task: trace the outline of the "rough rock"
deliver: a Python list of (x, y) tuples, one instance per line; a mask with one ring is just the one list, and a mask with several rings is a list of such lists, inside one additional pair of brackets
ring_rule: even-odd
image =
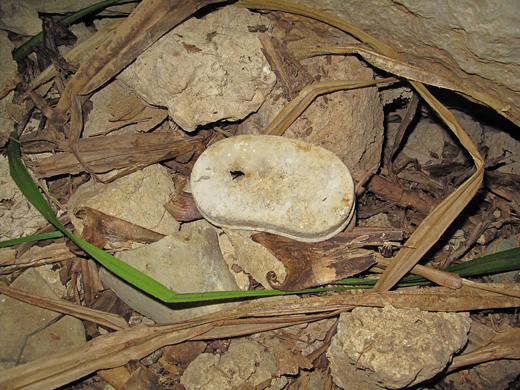
[(443, 0), (435, 2), (428, 2), (413, 0), (370, 0), (330, 0), (326, 2), (319, 0), (298, 0), (298, 2), (330, 13), (362, 29), (395, 48), (407, 62), (435, 73), (448, 75), (479, 91), (488, 93), (503, 100), (516, 109), (520, 109), (520, 100), (517, 95), (520, 89), (520, 2), (514, 2), (487, 0), (471, 1), (472, 0), (458, 1)]
[(42, 23), (37, 12), (26, 2), (22, 0), (4, 0), (0, 2), (0, 28), (6, 30), (22, 35), (35, 35), (42, 31)]
[(259, 14), (252, 13), (245, 9), (226, 7), (224, 9), (211, 13), (199, 19), (193, 18), (172, 30), (139, 56), (137, 60), (119, 75), (118, 79), (150, 104), (168, 107), (171, 118), (182, 128), (187, 131), (193, 131), (197, 126), (222, 120), (235, 121), (244, 118), (252, 112), (257, 110), (273, 87), (276, 79), (260, 49), (261, 45), (257, 37), (259, 33), (248, 32), (248, 26), (264, 25), (269, 29), (270, 21)]
[[(234, 340), (230, 343), (228, 351), (221, 355), (210, 353), (203, 353), (191, 362), (181, 378), (181, 383), (188, 390), (210, 390), (238, 388), (247, 384), (248, 388), (252, 388), (267, 380), (271, 379), (278, 371), (273, 355), (257, 342), (246, 340)], [(266, 389), (274, 390), (283, 388), (287, 382), (287, 378), (274, 378)]]
[[(17, 64), (12, 58), (12, 51), (14, 48), (11, 42), (8, 38), (8, 33), (0, 30), (0, 66), (2, 70), (0, 73), (0, 90), (4, 88), (9, 80), (12, 80), (17, 70)], [(7, 143), (10, 133), (13, 131), (14, 121), (9, 118), (6, 113), (6, 107), (11, 102), (14, 95), (13, 90), (6, 96), (0, 100), (0, 147), (3, 147)]]
[(159, 165), (153, 165), (116, 180), (108, 184), (98, 183), (92, 180), (80, 186), (75, 194), (70, 197), (68, 205), (72, 222), (79, 233), (83, 230), (82, 220), (74, 216), (74, 211), (80, 207), (90, 207), (121, 219), (166, 235), (179, 231), (179, 223), (165, 210), (163, 206), (175, 192), (173, 182), (169, 176), (166, 168)]
[(349, 388), (349, 383), (357, 383), (357, 389), (366, 390), (385, 388), (396, 389), (417, 384), (430, 378), (444, 369), (454, 353), (460, 350), (466, 343), (471, 322), (468, 313), (434, 313), (424, 312), (417, 309), (398, 309), (388, 306), (384, 308), (356, 308), (351, 312), (341, 314), (337, 332), (327, 353), (335, 383), (340, 387)]
[(115, 80), (95, 93), (90, 99), (93, 104), (93, 108), (90, 112), (83, 133), (84, 138), (106, 134), (130, 134), (142, 131), (147, 131), (153, 128), (166, 118), (167, 114), (166, 110), (148, 106), (138, 99), (135, 95), (119, 85), (118, 81)]
[(191, 190), (198, 209), (203, 216), (211, 223), (224, 228), (270, 232), (300, 241), (313, 242), (326, 240), (343, 230), (353, 219), (355, 198), (354, 184), (349, 170), (336, 155), (325, 149), (300, 140), (268, 135), (242, 135), (224, 139), (212, 145), (203, 152), (196, 162), (191, 173), (190, 182)]
[[(119, 253), (117, 257), (171, 289), (179, 293), (238, 290), (238, 288), (220, 252), (216, 232), (213, 228), (194, 229), (182, 232), (164, 238), (145, 247)], [(116, 292), (119, 297), (135, 310), (159, 323), (182, 321), (224, 309), (230, 305), (221, 303), (207, 305), (195, 304), (167, 304), (151, 297), (125, 282), (102, 268), (100, 272), (101, 279)]]
[[(63, 316), (59, 313), (25, 303), (4, 295), (0, 295), (0, 327), (2, 331), (2, 337), (0, 337), (0, 346), (1, 366), (5, 369), (56, 353), (64, 352), (82, 345), (86, 342), (84, 327), (80, 319), (69, 316)], [(34, 269), (29, 268), (12, 283), (11, 287), (35, 294), (51, 298), (57, 298), (50, 288)]]
[[(424, 117), (420, 119), (414, 127), (410, 130), (405, 138), (401, 153), (412, 159), (416, 159), (421, 166), (425, 166), (433, 164), (438, 164), (445, 161), (460, 163), (466, 163), (470, 161), (457, 139), (447, 127), (439, 122), (438, 118), (428, 108), (422, 113)], [(476, 146), (483, 142), (485, 133), (481, 124), (469, 115), (460, 110), (454, 109), (450, 109), (451, 112)], [(399, 123), (390, 123), (388, 126), (388, 131), (385, 135), (387, 142), (393, 144)], [(398, 110), (399, 115), (403, 115), (405, 110)]]
[(497, 168), (497, 171), (504, 173), (520, 175), (520, 140), (517, 133), (511, 132), (499, 131), (492, 129), (488, 129), (485, 134), (485, 144), (489, 149), (487, 155), (488, 158), (495, 158), (504, 155), (504, 152), (506, 158), (503, 165)]
[[(364, 174), (365, 170), (372, 170), (377, 168), (380, 162), (383, 139), (383, 108), (379, 98), (377, 88), (373, 87), (346, 91), (340, 91), (317, 98), (286, 131), (284, 137), (297, 138), (329, 150), (336, 154), (351, 171), (355, 179)], [(313, 77), (322, 81), (329, 80), (369, 80), (373, 78), (373, 73), (371, 69), (363, 66), (357, 58), (333, 56), (329, 58), (314, 58), (302, 60), (301, 63)], [(257, 113), (252, 115), (239, 127), (238, 134), (257, 134), (262, 132), (283, 108), (288, 101), (283, 96), (283, 88), (278, 85)]]
[(40, 228), (45, 226), (48, 222), (40, 213), (27, 199), (21, 192), (10, 176), (7, 157), (0, 155), (0, 240), (12, 239), (33, 234)]
[(272, 289), (267, 280), (266, 276), (269, 271), (275, 272), (278, 281), (283, 282), (286, 275), (284, 264), (268, 251), (264, 246), (253, 241), (250, 237), (255, 232), (236, 230), (229, 230), (225, 229), (225, 234), (219, 236), (219, 241), (221, 248), (227, 248), (229, 244), (231, 248), (223, 254), (232, 269), (234, 264), (238, 265), (243, 271), (251, 276), (266, 289)]

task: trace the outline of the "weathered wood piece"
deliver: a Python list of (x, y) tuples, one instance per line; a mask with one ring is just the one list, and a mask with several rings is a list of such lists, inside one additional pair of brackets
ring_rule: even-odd
[[(78, 143), (78, 150), (84, 161), (94, 173), (104, 173), (114, 169), (136, 166), (145, 166), (162, 161), (172, 159), (177, 156), (196, 150), (200, 144), (199, 138), (191, 141), (174, 136), (170, 133), (148, 133), (144, 134), (118, 135), (107, 137), (96, 137), (80, 139)], [(85, 170), (70, 150), (68, 140), (56, 140), (57, 150), (63, 151), (51, 156), (36, 160), (25, 159), (26, 163), (38, 177), (49, 177), (66, 174), (77, 174)]]

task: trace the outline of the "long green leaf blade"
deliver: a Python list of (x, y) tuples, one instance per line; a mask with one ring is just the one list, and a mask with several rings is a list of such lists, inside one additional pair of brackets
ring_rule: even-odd
[(9, 240), (0, 241), (0, 248), (7, 247), (20, 244), (27, 242), (58, 238), (65, 235), (60, 231), (52, 231), (54, 232), (41, 233)]

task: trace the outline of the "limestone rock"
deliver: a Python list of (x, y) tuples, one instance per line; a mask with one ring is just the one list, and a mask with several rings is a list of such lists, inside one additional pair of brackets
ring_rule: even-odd
[[(238, 288), (220, 252), (216, 233), (213, 228), (199, 228), (166, 237), (145, 247), (120, 253), (117, 257), (171, 289), (179, 293), (238, 290)], [(182, 321), (221, 310), (229, 306), (229, 304), (218, 303), (210, 304), (168, 304), (153, 298), (130, 285), (104, 269), (100, 273), (101, 279), (116, 292), (119, 297), (135, 310), (159, 323)]]
[[(17, 70), (17, 63), (12, 59), (12, 55), (11, 53), (14, 47), (8, 38), (8, 34), (4, 31), (0, 31), (0, 66), (2, 70), (0, 73), (0, 90), (4, 88), (9, 80), (12, 80)], [(11, 102), (14, 95), (13, 90), (6, 96), (0, 100), (0, 147), (3, 147), (7, 143), (9, 136), (14, 129), (14, 121), (9, 118), (6, 113), (6, 107)]]
[(200, 213), (210, 222), (220, 227), (270, 232), (301, 241), (313, 242), (326, 240), (344, 229), (352, 221), (355, 200), (354, 185), (349, 171), (339, 158), (329, 151), (302, 141), (283, 137), (262, 135), (241, 135), (222, 140), (207, 148), (197, 160), (191, 173), (190, 184), (192, 193)]
[(387, 388), (396, 389), (421, 383), (443, 370), (450, 360), (453, 354), (461, 349), (467, 341), (467, 334), (470, 328), (469, 313), (434, 313), (424, 312), (417, 309), (398, 309), (388, 306), (384, 308), (356, 308), (351, 312), (341, 314), (337, 332), (327, 353), (335, 383), (339, 386), (348, 389), (350, 383), (357, 383), (356, 388), (362, 390)]
[(517, 134), (503, 131), (497, 131), (493, 129), (489, 129), (485, 134), (485, 145), (490, 148), (486, 157), (491, 158), (502, 156), (505, 151), (505, 164), (497, 168), (497, 171), (504, 173), (520, 175), (520, 141)]
[(42, 31), (42, 23), (37, 12), (25, 1), (21, 0), (4, 0), (0, 2), (0, 28), (6, 30), (14, 32), (18, 34), (32, 36), (30, 35), (35, 35)]
[(70, 199), (68, 205), (72, 222), (80, 234), (83, 229), (82, 220), (74, 216), (74, 210), (87, 206), (135, 224), (163, 234), (171, 234), (178, 231), (179, 223), (165, 210), (163, 206), (174, 192), (173, 182), (169, 176), (166, 168), (159, 165), (153, 165), (116, 180), (110, 184), (96, 183), (93, 179), (79, 187), (77, 191)]
[(298, 0), (299, 3), (326, 11), (362, 29), (395, 48), (407, 62), (432, 72), (447, 75), (460, 81), (478, 91), (488, 93), (503, 100), (516, 109), (520, 109), (520, 100), (518, 96), (520, 89), (520, 2), (485, 0), (474, 1), (470, 0), (458, 1), (443, 0), (434, 2), (428, 2), (413, 0), (345, 0), (330, 0), (326, 2), (319, 0)]
[[(165, 119), (167, 115), (166, 110), (148, 106), (141, 101), (133, 94), (124, 88), (115, 80), (98, 91), (91, 98), (93, 108), (85, 125), (83, 133), (83, 137), (89, 137), (107, 134), (111, 135), (116, 134), (130, 134), (142, 131), (148, 131), (156, 126)], [(126, 112), (128, 112), (128, 116), (119, 117)], [(113, 114), (117, 115), (116, 122)]]
[[(257, 342), (246, 340), (233, 340), (230, 344), (228, 351), (221, 355), (210, 353), (203, 353), (191, 362), (181, 378), (181, 383), (188, 390), (205, 390), (237, 388), (246, 384), (250, 387), (254, 387), (267, 380), (271, 379), (278, 371), (273, 355)], [(288, 380), (284, 378), (274, 378), (270, 385), (266, 388), (272, 390), (283, 388)]]
[[(346, 91), (340, 91), (317, 98), (285, 132), (284, 137), (300, 139), (329, 150), (336, 154), (351, 171), (355, 179), (358, 174), (362, 176), (366, 170), (376, 169), (380, 163), (383, 139), (383, 109), (376, 87)], [(357, 58), (333, 56), (329, 58), (314, 58), (302, 60), (302, 64), (312, 76), (323, 81), (328, 80), (369, 80), (373, 78), (373, 73), (371, 69), (363, 66)], [(283, 108), (288, 100), (282, 96), (283, 88), (277, 85), (257, 114), (253, 114), (239, 127), (238, 134), (258, 134), (262, 132)]]
[[(458, 163), (470, 163), (470, 159), (461, 146), (459, 142), (450, 130), (444, 125), (439, 122), (436, 116), (429, 109), (425, 109), (422, 113), (423, 116), (417, 123), (407, 134), (404, 139), (404, 143), (401, 153), (409, 158), (416, 159), (422, 167), (447, 161)], [(450, 111), (471, 139), (475, 145), (481, 144), (484, 140), (486, 129), (476, 120), (462, 110), (452, 108)], [(393, 144), (399, 123), (389, 123), (387, 132), (384, 139), (391, 145)], [(397, 111), (398, 115), (404, 115), (404, 109)]]
[(197, 126), (222, 120), (235, 121), (243, 118), (259, 108), (274, 85), (276, 79), (260, 49), (261, 45), (256, 33), (248, 32), (248, 26), (262, 25), (270, 28), (269, 20), (258, 14), (252, 13), (245, 9), (226, 7), (220, 10), (209, 14), (200, 19), (194, 18), (190, 19), (167, 34), (146, 51), (139, 56), (137, 60), (119, 75), (118, 79), (150, 104), (168, 107), (171, 118), (182, 128), (187, 131), (193, 131)]
[(27, 199), (21, 192), (10, 176), (9, 171), (7, 158), (0, 155), (0, 240), (12, 239), (33, 234), (40, 228), (44, 227), (47, 223), (46, 219), (40, 213)]
[[(2, 337), (0, 337), (0, 354), (3, 368), (8, 368), (56, 353), (64, 352), (79, 346), (86, 342), (84, 327), (80, 319), (69, 316), (64, 316), (60, 319), (61, 314), (25, 303), (10, 297), (0, 295), (0, 327), (2, 331)], [(12, 283), (11, 287), (50, 298), (57, 298), (45, 282), (34, 269), (29, 268)]]

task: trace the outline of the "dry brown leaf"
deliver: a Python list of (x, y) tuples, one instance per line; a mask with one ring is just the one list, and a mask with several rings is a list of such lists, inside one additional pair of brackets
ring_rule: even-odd
[[(111, 25), (101, 28), (98, 32), (88, 38), (76, 46), (75, 46), (68, 52), (64, 55), (64, 59), (69, 63), (76, 64), (82, 55), (96, 48), (109, 37), (111, 32), (117, 28), (122, 21), (119, 21)], [(39, 74), (31, 81), (29, 91), (36, 89), (41, 85), (49, 81), (58, 74), (58, 72), (55, 67), (51, 65)]]
[(431, 95), (424, 85), (416, 82), (411, 82), (416, 90), (441, 117), (473, 158), (477, 171), (458, 188), (438, 205), (432, 211), (417, 228), (397, 254), (393, 261), (379, 280), (375, 287), (375, 291), (386, 291), (393, 287), (405, 274), (411, 270), (426, 253), (437, 241), (474, 196), (482, 183), (484, 172), (484, 161), (469, 137), (460, 126), (453, 115), (436, 99)]
[(465, 354), (455, 357), (452, 364), (448, 368), (449, 372), (462, 367), (500, 359), (520, 359), (520, 328), (507, 328), (507, 329), (500, 331), (484, 346)]
[(3, 248), (0, 252), (0, 261), (1, 265), (0, 270), (0, 274), (7, 274), (25, 268), (37, 266), (44, 264), (59, 262), (73, 259), (77, 256), (69, 250), (65, 242), (58, 242), (42, 247), (34, 246), (18, 258), (13, 257), (16, 251), (10, 248)]
[(31, 362), (0, 373), (0, 389), (5, 390), (23, 389), (28, 390), (39, 390), (45, 388), (56, 388), (96, 371), (124, 365), (130, 360), (140, 359), (161, 347), (175, 344), (188, 340), (205, 340), (238, 336), (285, 327), (291, 325), (322, 319), (323, 315), (314, 316), (290, 316), (268, 321), (250, 320), (229, 320), (224, 323), (220, 320), (213, 320), (210, 324), (205, 321), (194, 321), (171, 325), (139, 325), (135, 327), (100, 336), (71, 351), (41, 358)]
[[(345, 45), (344, 48), (362, 56), (373, 65), (396, 75), (405, 77), (412, 81), (430, 83), (426, 80), (433, 81), (432, 85), (438, 84), (443, 88), (459, 91), (488, 105), (512, 122), (520, 126), (520, 113), (496, 97), (470, 89), (455, 80), (440, 77), (405, 63), (399, 54), (394, 48), (353, 25), (327, 13), (300, 4), (278, 0), (241, 0), (233, 5), (240, 7), (274, 10), (292, 13), (312, 18), (337, 28), (355, 37), (372, 48), (373, 52), (357, 46)], [(331, 48), (331, 54), (335, 49)]]
[(274, 272), (270, 271), (267, 275), (268, 282), (275, 289), (286, 291), (297, 291), (312, 287), (323, 285), (358, 274), (375, 264), (374, 251), (358, 248), (350, 248), (346, 245), (333, 239), (316, 243), (305, 243), (268, 233), (259, 233), (252, 236), (252, 240), (263, 245), (289, 269), (283, 283), (279, 283)]
[(123, 318), (117, 315), (98, 310), (96, 310), (59, 299), (48, 298), (5, 286), (0, 285), (0, 293), (30, 304), (48, 309), (54, 311), (73, 316), (99, 324), (115, 330), (127, 329), (129, 326)]
[(398, 79), (392, 78), (385, 78), (385, 79), (358, 81), (347, 80), (345, 81), (324, 81), (311, 84), (302, 89), (296, 98), (287, 103), (284, 107), (263, 132), (263, 134), (270, 135), (276, 135), (281, 136), (286, 130), (312, 102), (316, 98), (321, 95), (347, 89), (355, 89), (385, 83), (390, 83), (399, 81)]
[(72, 351), (43, 358), (7, 371), (0, 373), (0, 389), (37, 389), (58, 387), (96, 371), (122, 365), (132, 359), (139, 359), (163, 346), (175, 344), (187, 340), (205, 340), (241, 336), (259, 332), (317, 320), (336, 315), (341, 311), (352, 308), (352, 305), (381, 307), (387, 305), (405, 308), (416, 308), (434, 311), (462, 311), (512, 307), (520, 307), (520, 299), (499, 294), (465, 287), (458, 290), (451, 290), (439, 287), (417, 289), (405, 289), (398, 291), (375, 293), (364, 291), (351, 291), (324, 297), (300, 298), (296, 296), (273, 300), (262, 300), (250, 302), (207, 316), (173, 325), (143, 325), (101, 336)]
[(406, 63), (398, 59), (385, 56), (358, 45), (339, 45), (335, 46), (327, 46), (303, 48), (299, 48), (295, 55), (302, 57), (324, 54), (360, 54), (366, 61), (374, 66), (397, 76), (429, 85), (460, 92), (465, 95), (476, 99), (492, 108), (498, 113), (517, 125), (520, 125), (520, 113), (518, 110), (495, 97), (486, 93), (470, 89), (463, 84), (452, 78), (437, 73), (433, 73)]
[[(116, 135), (110, 137), (110, 142), (104, 137), (83, 138), (78, 140), (77, 148), (85, 163), (96, 173), (103, 173), (115, 169), (130, 167), (143, 167), (157, 162), (171, 159), (175, 157), (195, 150), (199, 147), (196, 140), (193, 142), (174, 136), (170, 133), (144, 133), (146, 134)], [(64, 151), (45, 158), (26, 162), (38, 177), (49, 177), (64, 174), (77, 174), (84, 171), (84, 167), (78, 162), (73, 153)], [(58, 150), (68, 150), (68, 140), (57, 141)]]
[(94, 245), (103, 248), (108, 242), (113, 247), (120, 247), (129, 242), (137, 242), (147, 244), (155, 242), (164, 237), (164, 235), (114, 216), (112, 216), (98, 210), (88, 207), (82, 207), (73, 211), (75, 216), (83, 221), (83, 228), (81, 237)]

